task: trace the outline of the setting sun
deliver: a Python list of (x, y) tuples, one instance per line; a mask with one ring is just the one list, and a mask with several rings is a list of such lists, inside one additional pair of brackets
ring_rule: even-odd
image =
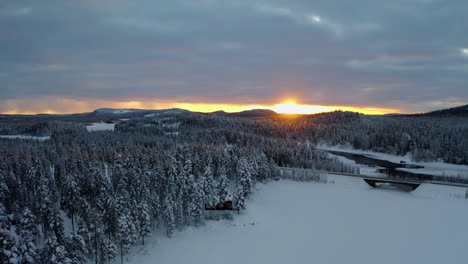
[(276, 105), (273, 107), (271, 109), (278, 113), (287, 114), (309, 114), (335, 110), (325, 106), (305, 105), (296, 104), (294, 101), (288, 101), (285, 103)]

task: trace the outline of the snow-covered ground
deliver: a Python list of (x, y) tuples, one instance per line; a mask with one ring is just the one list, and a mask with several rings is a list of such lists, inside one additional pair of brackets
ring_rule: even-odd
[(90, 125), (86, 127), (88, 132), (96, 131), (100, 131), (109, 130), (113, 131), (115, 126), (115, 123), (106, 123), (100, 122), (102, 123), (93, 123)]
[(50, 138), (50, 136), (36, 136), (18, 135), (0, 135), (0, 138), (11, 139), (26, 139), (42, 141), (49, 140)]
[[(421, 169), (416, 169), (400, 168), (400, 170), (417, 173), (429, 174), (441, 176), (449, 176), (468, 177), (468, 166), (464, 165), (460, 165), (452, 164), (441, 162), (416, 162), (411, 160), (411, 156), (408, 154), (404, 156), (399, 156), (383, 153), (361, 150), (353, 149), (349, 147), (337, 146), (326, 146), (322, 145), (317, 148), (324, 150), (341, 151), (351, 153), (364, 155), (372, 158), (377, 159), (389, 161), (395, 163), (400, 163), (402, 160), (409, 164), (413, 164), (425, 167)], [(361, 174), (364, 174), (362, 169), (368, 166), (360, 166)]]
[(394, 189), (373, 189), (359, 179), (340, 176), (328, 176), (330, 184), (281, 181), (258, 185), (255, 193), (249, 201), (247, 210), (238, 215), (231, 221), (212, 221), (199, 228), (189, 228), (175, 234), (173, 238), (154, 236), (145, 247), (134, 249), (128, 263), (139, 264), (199, 264), (234, 264), (335, 263), (356, 263), (363, 264), (408, 263), (415, 264), (466, 263), (468, 259), (468, 252), (465, 247), (468, 243), (468, 201), (465, 197), (465, 188), (440, 186), (424, 184), (413, 192), (404, 192)]

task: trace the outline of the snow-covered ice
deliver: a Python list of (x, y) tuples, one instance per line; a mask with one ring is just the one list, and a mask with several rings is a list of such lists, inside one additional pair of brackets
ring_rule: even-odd
[[(399, 163), (403, 161), (409, 164), (413, 164), (422, 166), (425, 168), (420, 169), (400, 168), (398, 169), (410, 172), (428, 174), (440, 176), (451, 176), (464, 177), (468, 178), (468, 165), (460, 165), (452, 164), (441, 162), (416, 162), (411, 160), (411, 155), (400, 156), (370, 151), (353, 149), (348, 146), (328, 146), (322, 145), (317, 148), (324, 150), (341, 151), (355, 154), (359, 154), (367, 156), (371, 158), (389, 161), (395, 163)], [(360, 166), (361, 172), (362, 174), (362, 166)]]
[(19, 135), (0, 135), (0, 138), (11, 139), (26, 139), (42, 141), (49, 140), (50, 138), (50, 136), (37, 136)]
[(376, 176), (380, 177), (385, 176), (385, 174), (377, 172), (378, 169), (383, 167), (371, 167), (363, 164), (359, 164), (352, 160), (345, 157), (329, 153), (327, 154), (331, 157), (335, 157), (336, 158), (343, 163), (349, 165), (356, 167), (360, 168), (359, 169), (360, 174), (368, 176)]
[(115, 126), (115, 123), (106, 123), (100, 122), (102, 123), (93, 123), (90, 125), (86, 127), (88, 132), (95, 131), (102, 131), (109, 130), (113, 131)]
[(433, 264), (448, 263), (466, 263), (468, 259), (468, 224), (468, 201), (465, 197), (466, 189), (457, 187), (451, 187), (423, 184), (415, 192), (405, 192), (395, 189), (371, 188), (360, 179), (328, 175), (329, 184), (282, 181), (258, 185), (256, 191), (248, 203), (248, 209), (230, 221), (212, 221), (199, 228), (192, 227), (176, 233), (172, 239), (155, 235), (144, 248), (135, 249), (127, 263), (140, 264), (196, 264), (200, 263), (209, 264), (235, 264), (336, 263), (381, 264), (390, 263)]

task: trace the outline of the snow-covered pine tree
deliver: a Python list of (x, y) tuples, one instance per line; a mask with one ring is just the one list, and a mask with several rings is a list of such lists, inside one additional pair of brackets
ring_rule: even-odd
[(257, 157), (256, 162), (258, 165), (258, 173), (257, 180), (259, 181), (263, 181), (267, 179), (272, 177), (272, 172), (273, 170), (269, 161), (264, 153), (263, 152), (256, 156)]
[(246, 199), (251, 193), (253, 187), (252, 170), (251, 166), (246, 158), (242, 157), (238, 162), (236, 170), (237, 170), (237, 190), (235, 194), (235, 203), (237, 207), (241, 208), (245, 208), (245, 203)]
[(86, 263), (87, 255), (86, 243), (84, 239), (81, 235), (77, 234), (71, 234), (70, 236), (65, 239), (65, 248), (67, 252), (67, 258), (70, 259), (70, 264), (82, 264)]
[(77, 235), (78, 235), (83, 239), (84, 243), (84, 256), (89, 257), (91, 256), (93, 252), (91, 249), (91, 234), (84, 222), (85, 221), (81, 221), (80, 223), (79, 221)]
[(67, 258), (67, 253), (64, 245), (62, 245), (58, 242), (56, 237), (53, 234), (46, 239), (40, 254), (40, 259), (39, 263), (44, 264), (66, 264), (70, 262), (70, 258)]
[(217, 186), (218, 194), (218, 202), (222, 203), (225, 202), (228, 195), (228, 181), (225, 166), (223, 165), (219, 168), (218, 173), (219, 171), (218, 188)]
[(4, 228), (6, 229), (10, 227), (10, 223), (8, 217), (6, 209), (2, 202), (0, 202), (0, 228)]
[(67, 214), (67, 216), (71, 219), (72, 225), (72, 232), (75, 232), (75, 216), (77, 215), (79, 207), (76, 205), (81, 203), (80, 190), (74, 175), (66, 175), (62, 189), (61, 198), (61, 206)]
[(112, 261), (116, 258), (117, 254), (117, 247), (112, 239), (108, 238), (103, 238), (103, 242), (101, 243), (100, 252), (101, 259), (100, 262), (102, 264), (108, 264), (113, 263)]
[(35, 208), (36, 208), (35, 212), (38, 212), (38, 214), (42, 223), (42, 230), (44, 235), (47, 236), (49, 235), (49, 222), (53, 216), (51, 215), (52, 211), (51, 208), (53, 208), (52, 193), (49, 186), (49, 180), (47, 176), (43, 173), (43, 169), (38, 169), (36, 172), (36, 179), (38, 179), (38, 184), (36, 192), (37, 193), (35, 203)]
[[(185, 221), (184, 210), (184, 206), (186, 198), (187, 188), (187, 179), (188, 175), (183, 162), (180, 160), (184, 156), (180, 153), (178, 153), (177, 156), (179, 159), (173, 161), (177, 169), (177, 173), (175, 178), (176, 184), (175, 196), (176, 198), (175, 200), (176, 202), (174, 210), (175, 215), (176, 227), (180, 228), (184, 225)], [(182, 150), (177, 150), (179, 152)]]
[(164, 208), (163, 215), (166, 228), (166, 233), (168, 237), (171, 237), (174, 231), (175, 227), (174, 205), (174, 203), (171, 198), (166, 196), (164, 202)]
[(63, 220), (58, 210), (54, 209), (48, 214), (48, 230), (50, 230), (50, 232), (53, 232), (58, 241), (61, 242), (63, 241), (65, 235), (64, 232), (64, 225)]
[(164, 172), (159, 162), (151, 165), (149, 176), (149, 199), (148, 203), (150, 207), (151, 211), (151, 225), (153, 229), (159, 224), (162, 209), (162, 205), (160, 196), (163, 192), (164, 189), (161, 187), (163, 186), (162, 182), (164, 178)]
[(202, 182), (201, 182), (204, 198), (204, 205), (209, 207), (213, 207), (215, 204), (217, 200), (215, 196), (215, 191), (216, 187), (215, 182), (213, 176), (213, 171), (211, 167), (210, 163), (206, 165), (203, 176), (202, 177)]
[(196, 181), (192, 175), (190, 178), (190, 184), (192, 187), (190, 194), (189, 201), (189, 210), (192, 221), (192, 223), (196, 226), (203, 222), (203, 212), (204, 208), (203, 199), (202, 189), (201, 187)]
[(31, 264), (36, 263), (37, 251), (35, 242), (37, 237), (39, 233), (38, 231), (36, 219), (35, 217), (28, 208), (25, 208), (20, 218), (20, 222), (17, 228), (17, 232), (19, 236), (19, 247), (18, 245), (19, 253), (19, 263), (24, 264)]
[(130, 215), (124, 213), (119, 216), (117, 224), (117, 234), (116, 234), (119, 241), (120, 247), (120, 253), (121, 263), (123, 263), (123, 256), (127, 253), (130, 248), (130, 245), (133, 244), (136, 231), (135, 229), (134, 221)]
[(151, 226), (150, 211), (148, 205), (145, 203), (147, 202), (143, 202), (138, 206), (137, 211), (136, 221), (138, 233), (141, 238), (142, 242), (142, 246), (146, 243), (144, 241), (145, 237), (149, 237), (151, 234)]
[(4, 226), (0, 226), (0, 262), (6, 264), (17, 264), (19, 260), (19, 251), (17, 245), (16, 239), (15, 238), (10, 232), (10, 225), (4, 224), (2, 225)]

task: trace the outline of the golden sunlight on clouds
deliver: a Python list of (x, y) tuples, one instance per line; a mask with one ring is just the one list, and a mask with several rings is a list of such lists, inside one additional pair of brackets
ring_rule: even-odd
[(39, 100), (28, 99), (0, 101), (0, 113), (5, 114), (35, 114), (39, 113), (56, 114), (64, 114), (90, 112), (98, 108), (122, 108), (151, 109), (158, 109), (179, 108), (197, 112), (213, 112), (221, 110), (227, 112), (237, 112), (255, 109), (269, 109), (281, 114), (309, 114), (339, 110), (358, 112), (368, 114), (376, 114), (397, 113), (402, 112), (397, 109), (338, 106), (308, 105), (300, 104), (293, 100), (287, 100), (282, 103), (274, 105), (259, 105), (225, 104), (199, 103), (177, 102), (165, 100), (140, 100), (138, 99), (126, 101), (114, 101), (84, 98), (77, 99), (63, 98), (43, 98)]
[(236, 112), (255, 109), (269, 109), (282, 114), (311, 114), (323, 112), (328, 112), (337, 110), (358, 112), (366, 114), (377, 114), (398, 113), (401, 111), (397, 109), (379, 108), (367, 108), (365, 107), (361, 108), (357, 107), (337, 106), (306, 105), (298, 104), (292, 100), (288, 100), (283, 103), (274, 105), (244, 105), (222, 104), (205, 104), (177, 103), (172, 106), (175, 108), (179, 108), (197, 112), (212, 112), (222, 110), (226, 112)]
[(298, 104), (293, 101), (288, 101), (282, 104), (278, 104), (268, 109), (271, 109), (278, 113), (289, 114), (311, 114), (323, 112), (328, 112), (338, 110), (347, 111), (358, 112), (366, 114), (378, 114), (397, 113), (401, 112), (397, 109), (379, 108), (353, 107), (343, 106), (333, 106), (311, 105), (306, 105)]
[(196, 112), (204, 112), (206, 113), (218, 111), (233, 112), (238, 112), (247, 110), (258, 109), (262, 109), (269, 108), (263, 105), (245, 105), (223, 104), (214, 104), (192, 103), (175, 103), (174, 105), (173, 103), (173, 108), (179, 108), (188, 110)]
[(465, 56), (468, 56), (468, 48), (461, 48), (460, 51), (461, 54)]

